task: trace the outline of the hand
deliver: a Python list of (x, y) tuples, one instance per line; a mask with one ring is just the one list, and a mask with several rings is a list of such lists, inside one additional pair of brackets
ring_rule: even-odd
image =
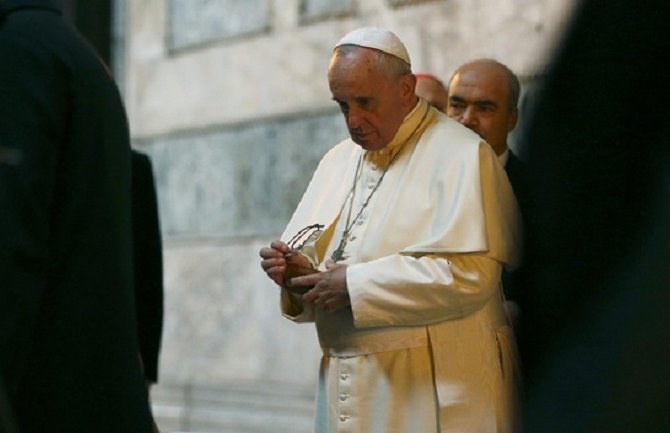
[(290, 282), (293, 278), (319, 272), (313, 265), (309, 258), (300, 252), (294, 250), (289, 253), (284, 255), (286, 261), (286, 265), (284, 275), (283, 287), (292, 292), (298, 294), (304, 294), (313, 287), (312, 285), (308, 286), (295, 286)]
[(302, 296), (303, 301), (311, 303), (315, 307), (328, 312), (334, 312), (350, 305), (350, 299), (347, 286), (346, 277), (346, 269), (347, 265), (341, 264), (337, 264), (329, 260), (326, 263), (326, 271), (291, 279), (291, 285), (305, 286), (314, 285), (314, 287)]
[(285, 254), (291, 251), (287, 244), (279, 240), (271, 241), (270, 247), (265, 247), (260, 250), (260, 256), (263, 260), (261, 262), (261, 266), (264, 271), (276, 284), (281, 285), (283, 284), (284, 276), (286, 269), (286, 261), (284, 257)]

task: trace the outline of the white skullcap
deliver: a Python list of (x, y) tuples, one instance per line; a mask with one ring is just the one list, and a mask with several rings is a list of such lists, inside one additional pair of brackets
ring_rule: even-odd
[(375, 49), (394, 56), (411, 65), (409, 54), (401, 40), (393, 33), (385, 29), (374, 27), (363, 27), (352, 31), (344, 36), (335, 46), (334, 48), (344, 45), (352, 45)]

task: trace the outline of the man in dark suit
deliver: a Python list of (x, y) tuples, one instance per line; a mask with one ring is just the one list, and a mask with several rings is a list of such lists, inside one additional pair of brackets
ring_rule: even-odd
[(151, 162), (148, 156), (138, 151), (132, 150), (132, 205), (134, 280), (139, 342), (144, 375), (148, 388), (158, 380), (158, 366), (163, 320), (163, 287), (162, 246), (156, 193)]
[[(527, 206), (528, 199), (525, 163), (516, 156), (508, 146), (508, 135), (516, 127), (518, 120), (518, 105), (520, 93), (520, 84), (517, 76), (506, 66), (492, 59), (477, 59), (459, 66), (450, 79), (448, 85), (447, 115), (475, 132), (491, 146), (505, 170), (512, 186), (525, 223), (527, 223), (524, 210)], [(507, 311), (516, 325), (519, 319), (519, 312), (516, 277), (513, 273), (504, 271), (502, 277), (503, 286), (506, 297), (510, 301), (505, 304)]]
[(667, 24), (670, 20), (670, 2), (661, 0), (638, 3), (622, 0), (588, 0), (581, 2), (550, 67), (527, 128), (522, 135), (523, 149), (527, 149), (532, 202), (529, 211), (537, 222), (529, 227), (526, 258), (527, 286), (522, 290), (525, 320), (519, 337), (526, 382), (525, 431), (531, 433), (670, 432), (670, 328), (666, 319), (670, 308), (670, 189), (670, 104), (670, 69), (666, 66), (670, 45)]
[(492, 59), (478, 59), (464, 64), (457, 68), (448, 83), (448, 100), (446, 114), (475, 132), (490, 145), (505, 168), (520, 206), (522, 213), (527, 199), (525, 179), (525, 164), (512, 152), (507, 143), (509, 133), (513, 131), (518, 122), (518, 105), (520, 93), (520, 84), (517, 76), (506, 66)]
[(128, 433), (151, 431), (151, 417), (140, 364), (134, 302), (131, 228), (131, 162), (126, 117), (118, 90), (106, 69), (87, 43), (63, 20), (48, 0), (3, 0), (1, 6), (0, 53), (0, 372), (21, 433), (90, 432)]

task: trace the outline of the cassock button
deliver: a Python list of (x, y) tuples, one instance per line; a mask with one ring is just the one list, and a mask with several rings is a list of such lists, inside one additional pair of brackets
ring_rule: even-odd
[(343, 372), (340, 376), (340, 379), (343, 380), (347, 380), (349, 376), (348, 374), (344, 373)]
[(339, 421), (345, 422), (349, 417), (347, 415), (341, 414), (343, 415), (340, 415), (339, 419), (341, 420)]
[(348, 399), (348, 395), (343, 393), (344, 394), (340, 394), (339, 399), (342, 401), (346, 401)]

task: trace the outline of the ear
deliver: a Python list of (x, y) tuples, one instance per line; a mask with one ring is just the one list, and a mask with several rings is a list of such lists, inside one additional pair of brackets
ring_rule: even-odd
[(516, 127), (518, 120), (518, 109), (514, 109), (514, 110), (509, 117), (508, 122), (508, 132), (510, 132)]
[(415, 75), (410, 73), (402, 75), (399, 79), (399, 84), (402, 98), (406, 102), (408, 106), (412, 105), (416, 101), (416, 97), (415, 90), (417, 80)]

